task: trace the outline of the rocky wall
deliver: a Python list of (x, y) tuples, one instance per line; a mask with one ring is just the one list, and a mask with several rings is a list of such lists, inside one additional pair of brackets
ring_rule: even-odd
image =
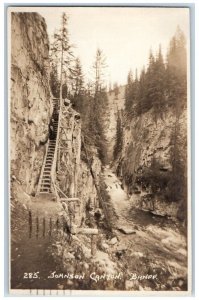
[(11, 177), (16, 178), (21, 183), (24, 190), (30, 195), (35, 193), (44, 156), (45, 150), (45, 144), (48, 138), (48, 127), (50, 116), (52, 111), (49, 88), (49, 43), (45, 19), (36, 13), (11, 13), (11, 49), (10, 82), (10, 147)]
[[(70, 105), (63, 108), (59, 139), (60, 139), (60, 149), (58, 153), (57, 172), (57, 184), (59, 187), (67, 197), (78, 197), (80, 200), (80, 215), (82, 220), (85, 220), (86, 216), (86, 205), (94, 206), (98, 207), (98, 198), (96, 189), (95, 182), (92, 176), (90, 167), (88, 166), (88, 162), (81, 160), (82, 143), (81, 136), (81, 117), (79, 113), (72, 109)], [(97, 156), (97, 152), (95, 157), (93, 155), (92, 168), (95, 172), (96, 181), (97, 183), (101, 170), (101, 163)]]
[[(146, 113), (134, 118), (130, 121), (124, 120), (125, 127), (123, 141), (123, 147), (120, 160), (115, 163), (117, 175), (122, 179), (123, 187), (128, 193), (135, 206), (144, 209), (149, 210), (161, 215), (176, 216), (182, 213), (179, 211), (187, 208), (182, 208), (182, 204), (184, 200), (180, 198), (180, 192), (178, 201), (174, 202), (170, 199), (165, 199), (163, 193), (169, 193), (173, 186), (166, 187), (167, 183), (170, 179), (173, 173), (173, 161), (178, 159), (178, 163), (183, 170), (181, 175), (177, 173), (178, 178), (182, 177), (181, 185), (186, 185), (186, 178), (187, 142), (186, 138), (187, 130), (187, 113), (184, 109), (178, 118), (176, 118), (175, 112), (169, 108), (165, 110), (163, 118), (154, 119), (153, 111), (151, 110)], [(153, 181), (157, 181), (157, 185), (162, 179), (162, 187), (157, 187), (155, 192), (153, 189)], [(149, 184), (146, 186), (144, 181), (147, 175)], [(175, 147), (177, 147), (175, 152)]]

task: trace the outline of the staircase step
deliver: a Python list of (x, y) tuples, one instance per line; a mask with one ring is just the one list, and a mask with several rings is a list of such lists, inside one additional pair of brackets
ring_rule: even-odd
[(44, 183), (46, 184), (41, 184), (40, 189), (50, 189), (51, 188), (51, 184)]
[(43, 186), (42, 188), (41, 186), (41, 190), (48, 190), (49, 191), (50, 190), (50, 186), (48, 187)]
[(41, 184), (41, 188), (40, 186), (41, 189), (46, 188), (50, 188), (51, 186), (51, 184), (46, 185), (48, 184), (46, 183)]

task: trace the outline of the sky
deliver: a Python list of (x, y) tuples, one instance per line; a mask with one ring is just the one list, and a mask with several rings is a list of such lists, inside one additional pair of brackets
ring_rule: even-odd
[(92, 75), (92, 65), (94, 61), (97, 47), (102, 49), (106, 57), (108, 66), (106, 70), (107, 80), (113, 83), (125, 84), (127, 79), (127, 74), (131, 68), (134, 73), (136, 68), (140, 71), (145, 66), (147, 66), (150, 48), (154, 53), (158, 52), (159, 44), (161, 44), (163, 53), (165, 56), (171, 38), (175, 34), (177, 26), (181, 27), (189, 43), (189, 8), (162, 8), (114, 7), (37, 7), (30, 11), (38, 11), (46, 20), (49, 37), (51, 38), (56, 28), (60, 27), (62, 13), (65, 12), (69, 15), (69, 22), (68, 26), (71, 44), (75, 44), (74, 53), (80, 58), (85, 76), (91, 79)]

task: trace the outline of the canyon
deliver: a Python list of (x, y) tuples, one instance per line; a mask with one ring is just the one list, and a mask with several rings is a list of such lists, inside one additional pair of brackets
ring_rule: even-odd
[[(63, 105), (59, 131), (59, 147), (55, 177), (55, 184), (66, 199), (79, 199), (80, 203), (76, 215), (74, 228), (69, 233), (64, 218), (68, 220), (70, 207), (65, 206), (53, 195), (37, 195), (37, 189), (49, 138), (49, 126), (53, 111), (53, 97), (49, 83), (50, 64), (49, 57), (49, 41), (45, 19), (37, 13), (12, 13), (10, 109), (10, 190), (11, 236), (11, 289), (25, 289), (92, 290), (163, 291), (168, 290), (179, 291), (187, 289), (187, 252), (186, 225), (182, 199), (178, 203), (165, 201), (161, 196), (140, 183), (138, 179), (148, 172), (155, 161), (159, 173), (164, 174), (171, 171), (170, 153), (172, 132), (176, 119), (172, 110), (168, 107), (163, 117), (155, 121), (151, 110), (130, 120), (125, 113), (125, 86), (119, 86), (118, 90), (107, 92), (108, 105), (104, 117), (104, 124), (107, 147), (108, 164), (103, 165), (95, 145), (86, 145), (82, 132), (82, 116), (73, 106), (71, 101), (67, 100)], [(178, 120), (181, 143), (179, 152), (182, 160), (186, 161), (186, 112), (185, 109)], [(54, 273), (85, 274), (85, 281), (57, 278), (52, 281), (47, 280), (47, 274)], [(89, 274), (124, 274), (119, 281), (91, 280)], [(122, 145), (115, 158), (114, 156), (118, 117), (120, 117), (122, 126)], [(139, 269), (140, 275), (157, 274), (158, 280), (132, 281), (128, 279)], [(95, 237), (77, 232), (80, 227), (84, 229), (97, 229), (98, 233)], [(29, 281), (24, 279), (24, 273), (36, 272), (40, 269), (41, 280), (32, 277)], [(95, 243), (94, 255), (91, 249)]]

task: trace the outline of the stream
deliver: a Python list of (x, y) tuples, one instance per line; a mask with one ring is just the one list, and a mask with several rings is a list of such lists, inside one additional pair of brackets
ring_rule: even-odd
[[(154, 215), (151, 212), (143, 211), (133, 207), (131, 202), (124, 191), (121, 187), (121, 183), (114, 173), (108, 167), (104, 171), (104, 180), (106, 184), (111, 203), (117, 217), (117, 222), (113, 225), (115, 234), (118, 240), (117, 249), (123, 250), (123, 258), (121, 255), (120, 260), (122, 261), (121, 266), (126, 263), (126, 272), (131, 274), (144, 275), (151, 273), (157, 273), (157, 278), (155, 282), (137, 282), (137, 288), (147, 290), (155, 289), (164, 290), (187, 290), (187, 243), (185, 233), (184, 235), (182, 225), (176, 220), (172, 220), (162, 216)], [(135, 281), (129, 283), (130, 285), (129, 289), (134, 288)]]

